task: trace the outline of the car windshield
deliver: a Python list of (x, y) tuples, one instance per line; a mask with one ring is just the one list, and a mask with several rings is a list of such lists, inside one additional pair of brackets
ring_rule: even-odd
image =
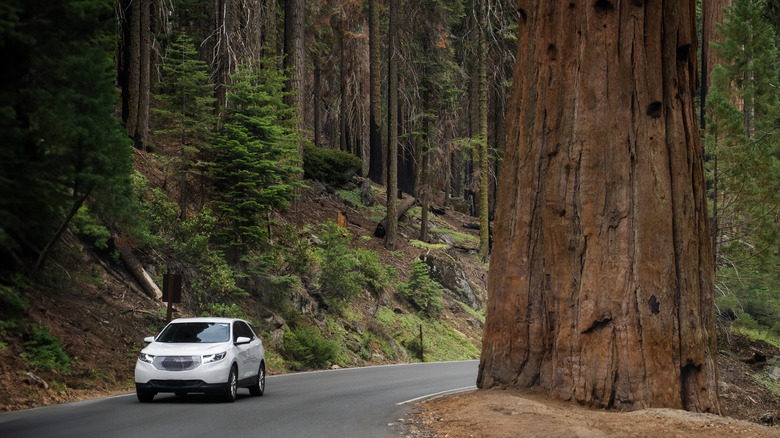
[(156, 340), (157, 342), (172, 343), (210, 343), (227, 342), (230, 338), (230, 327), (229, 323), (190, 322), (184, 323), (173, 323), (168, 325), (159, 336)]

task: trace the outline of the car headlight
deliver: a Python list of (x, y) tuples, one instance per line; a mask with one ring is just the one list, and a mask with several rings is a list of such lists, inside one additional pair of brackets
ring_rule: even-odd
[(139, 356), (139, 361), (147, 363), (153, 363), (154, 356), (149, 354), (143, 353), (142, 352)]
[(217, 362), (224, 359), (226, 356), (226, 352), (222, 352), (220, 353), (208, 355), (204, 355), (202, 361), (204, 364), (208, 363)]

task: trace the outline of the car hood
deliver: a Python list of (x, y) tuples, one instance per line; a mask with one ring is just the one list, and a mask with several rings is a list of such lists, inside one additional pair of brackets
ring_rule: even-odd
[(232, 344), (228, 342), (226, 343), (167, 343), (153, 342), (141, 351), (144, 353), (159, 356), (203, 355), (219, 353), (228, 350)]

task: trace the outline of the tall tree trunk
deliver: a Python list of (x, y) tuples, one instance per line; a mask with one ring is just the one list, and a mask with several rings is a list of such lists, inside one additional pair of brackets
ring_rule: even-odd
[(339, 88), (340, 94), (339, 119), (339, 147), (341, 151), (350, 152), (349, 148), (347, 128), (348, 111), (347, 84), (347, 62), (345, 56), (345, 35), (343, 30), (339, 29), (339, 34), (338, 38), (339, 44), (339, 62), (340, 70), (339, 74), (340, 84)]
[(142, 6), (140, 0), (128, 0), (128, 20), (127, 25), (129, 30), (128, 34), (128, 39), (124, 41), (127, 55), (125, 68), (127, 72), (127, 89), (126, 93), (127, 105), (126, 103), (127, 112), (124, 118), (128, 134), (131, 138), (135, 137), (137, 131), (139, 103), (140, 99), (139, 89), (140, 79), (141, 49), (140, 45), (141, 39), (141, 27)]
[(480, 388), (507, 385), (518, 387), (541, 386), (557, 397), (589, 405), (633, 409), (652, 407), (682, 408), (700, 412), (719, 412), (713, 295), (714, 279), (702, 160), (694, 103), (696, 75), (696, 2), (576, 1), (562, 3), (556, 1), (520, 2), (518, 53), (507, 119), (508, 141), (499, 193), (482, 352), (477, 383)]
[(731, 0), (702, 0), (702, 25), (701, 70), (700, 99), (700, 127), (702, 131), (706, 128), (706, 103), (708, 91), (711, 84), (710, 74), (715, 65), (722, 62), (717, 56), (716, 51), (710, 46), (712, 42), (722, 41), (723, 37), (720, 33), (716, 32), (716, 24), (723, 22), (723, 9), (730, 6), (732, 2)]
[[(285, 67), (289, 72), (290, 76), (287, 83), (286, 91), (293, 93), (287, 96), (287, 104), (296, 109), (297, 127), (299, 133), (304, 130), (302, 109), (304, 103), (305, 53), (304, 39), (305, 21), (305, 0), (285, 0), (284, 39)], [(303, 158), (303, 142), (301, 141), (298, 146), (299, 156)]]
[(475, 0), (474, 6), (476, 11), (475, 42), (476, 58), (477, 62), (475, 67), (477, 100), (476, 105), (476, 121), (478, 145), (478, 205), (480, 228), (480, 239), (478, 255), (483, 262), (488, 260), (490, 250), (489, 237), (489, 209), (488, 204), (490, 164), (487, 143), (487, 89), (486, 66), (487, 47), (485, 38), (486, 32), (486, 22), (485, 17), (487, 0)]
[(368, 0), (369, 6), (369, 65), (370, 83), (369, 87), (370, 101), (370, 153), (369, 178), (376, 183), (380, 183), (384, 181), (385, 170), (384, 161), (385, 151), (383, 151), (381, 131), (381, 107), (380, 72), (381, 68), (380, 49), (379, 12), (378, 0)]
[(134, 142), (134, 147), (144, 150), (149, 128), (149, 111), (151, 80), (152, 46), (151, 16), (154, 0), (125, 0), (118, 5), (118, 13), (122, 28), (118, 70), (118, 83), (122, 93), (122, 115), (128, 135)]
[(320, 112), (321, 106), (320, 102), (321, 90), (321, 74), (319, 57), (314, 56), (313, 89), (313, 110), (314, 124), (313, 122), (314, 130), (313, 137), (315, 146), (322, 147), (320, 136), (322, 128), (321, 125), (321, 116)]
[(397, 200), (396, 196), (398, 184), (397, 178), (398, 146), (398, 59), (399, 55), (398, 36), (398, 18), (399, 0), (389, 0), (390, 20), (389, 19), (388, 69), (388, 152), (387, 163), (388, 167), (387, 176), (387, 224), (384, 244), (386, 249), (392, 251), (396, 250), (397, 218)]

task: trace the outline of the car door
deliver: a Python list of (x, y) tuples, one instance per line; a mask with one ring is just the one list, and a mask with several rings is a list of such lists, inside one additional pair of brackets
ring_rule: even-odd
[(235, 345), (239, 337), (247, 337), (243, 324), (239, 321), (233, 321), (233, 340), (237, 353), (237, 359), (239, 371), (239, 380), (244, 379), (253, 375), (256, 373), (256, 367), (253, 366), (253, 362), (251, 356), (251, 341), (250, 343)]
[(254, 376), (257, 372), (260, 366), (262, 349), (260, 340), (254, 333), (250, 327), (246, 322), (240, 321), (239, 323), (242, 328), (244, 334), (242, 336), (248, 337), (251, 341), (248, 345), (247, 368), (250, 375)]

